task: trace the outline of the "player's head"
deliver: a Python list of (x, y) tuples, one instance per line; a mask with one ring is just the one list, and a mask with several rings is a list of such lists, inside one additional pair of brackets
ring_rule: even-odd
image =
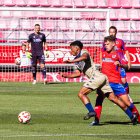
[(74, 57), (75, 56), (83, 49), (83, 43), (82, 42), (77, 40), (78, 41), (75, 41), (70, 44), (71, 49), (71, 53)]
[(115, 45), (115, 37), (113, 36), (108, 36), (104, 38), (105, 47), (107, 52), (109, 52), (113, 50)]
[(35, 29), (35, 33), (39, 33), (40, 31), (40, 25), (39, 24), (35, 24), (34, 31)]
[(111, 35), (115, 37), (116, 37), (117, 32), (117, 28), (115, 26), (111, 26), (109, 29), (109, 35)]
[(25, 51), (26, 51), (26, 44), (22, 43), (22, 50)]

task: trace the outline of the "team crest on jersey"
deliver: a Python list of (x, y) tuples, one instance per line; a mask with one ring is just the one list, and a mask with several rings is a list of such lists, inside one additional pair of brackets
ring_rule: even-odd
[(117, 41), (114, 43), (119, 44), (119, 42)]
[(42, 35), (39, 35), (40, 38), (42, 38)]
[(116, 55), (112, 55), (112, 58), (116, 58)]
[(35, 38), (35, 36), (32, 37)]

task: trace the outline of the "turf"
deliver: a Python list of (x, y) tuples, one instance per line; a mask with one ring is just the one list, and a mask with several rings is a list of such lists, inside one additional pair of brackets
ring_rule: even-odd
[[(36, 140), (72, 140), (70, 139), (79, 140), (119, 140), (123, 139), (132, 140), (140, 139), (140, 123), (136, 126), (132, 125), (127, 117), (122, 110), (112, 103), (106, 99), (104, 105), (101, 120), (101, 125), (99, 126), (90, 127), (89, 124), (92, 120), (84, 121), (83, 117), (87, 112), (87, 111), (77, 96), (79, 90), (83, 83), (51, 83), (47, 85), (44, 85), (40, 83), (33, 85), (30, 83), (6, 83), (1, 82), (0, 85), (0, 140)], [(131, 84), (130, 87), (131, 96), (140, 111), (140, 84)], [(18, 113), (25, 110), (31, 112), (32, 118), (30, 124), (20, 124), (17, 119)], [(96, 94), (93, 91), (89, 96), (93, 104), (95, 103)]]

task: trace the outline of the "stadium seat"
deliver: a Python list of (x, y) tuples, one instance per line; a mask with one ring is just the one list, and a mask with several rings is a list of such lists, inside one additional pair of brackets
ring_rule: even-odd
[(5, 6), (9, 6), (10, 7), (15, 6), (14, 0), (4, 0), (4, 4)]
[(43, 24), (43, 28), (47, 31), (51, 31), (49, 32), (55, 31), (55, 25), (53, 20), (48, 20), (50, 21), (44, 21)]
[(93, 13), (91, 12), (81, 12), (81, 15), (82, 19), (89, 20), (94, 20), (96, 18), (93, 17)]
[(39, 0), (39, 3), (41, 7), (50, 7), (51, 5), (49, 2), (49, 0)]
[(24, 42), (25, 41), (26, 42), (28, 38), (29, 34), (28, 35), (26, 31), (20, 31), (19, 36), (19, 38), (18, 38), (20, 42)]
[(8, 24), (8, 28), (13, 31), (17, 31), (21, 30), (21, 28), (19, 24), (19, 20), (15, 19), (11, 19), (13, 20), (10, 20)]
[(99, 8), (108, 8), (108, 6), (106, 0), (97, 0), (97, 4)]
[(113, 21), (117, 21), (118, 19), (118, 18), (116, 14), (116, 10), (114, 9), (110, 9), (110, 20)]
[(5, 18), (12, 18), (12, 14), (11, 11), (0, 11), (0, 17)]
[(108, 7), (113, 8), (121, 8), (120, 3), (119, 5), (119, 0), (108, 0)]
[(2, 20), (4, 19), (0, 20), (0, 31), (5, 31), (9, 30), (8, 25), (8, 21), (6, 20)]
[(76, 12), (76, 15), (74, 12), (74, 19), (79, 20), (81, 20), (82, 19), (81, 12)]
[(82, 40), (82, 43), (86, 44), (90, 44), (91, 42), (91, 40), (89, 40), (89, 37), (87, 32), (76, 32), (76, 40)]
[(5, 5), (3, 4), (3, 0), (0, 0), (0, 6), (1, 6)]
[(89, 8), (97, 8), (98, 7), (97, 2), (97, 0), (85, 0), (86, 7)]
[(81, 21), (79, 24), (79, 25), (81, 28), (83, 32), (92, 32), (92, 29), (90, 24), (92, 24), (88, 21)]
[(64, 21), (62, 20), (57, 22), (58, 30), (61, 31), (65, 32), (69, 31), (69, 28), (67, 28), (67, 23), (66, 22), (68, 21)]
[(60, 15), (61, 19), (68, 20), (72, 20), (72, 14), (68, 12), (61, 12)]
[(37, 19), (37, 11), (24, 11), (24, 14), (26, 18), (33, 19)]
[(106, 13), (102, 12), (94, 12), (92, 13), (94, 18), (97, 20), (105, 20), (106, 18)]
[(133, 0), (119, 0), (120, 5), (122, 8), (126, 8), (127, 9), (132, 8), (132, 4), (131, 1)]
[(104, 32), (106, 28), (105, 26), (106, 26), (105, 22), (101, 21), (95, 21), (94, 23), (94, 27), (93, 25), (95, 31), (98, 32)]
[(33, 23), (29, 20), (22, 20), (20, 24), (22, 29), (22, 30), (27, 31), (33, 31), (34, 29), (34, 25), (30, 24)]
[(56, 36), (56, 42), (59, 43), (64, 43), (65, 41), (64, 37), (64, 33), (62, 32), (58, 32), (58, 34)]
[(49, 33), (47, 34), (46, 35), (46, 42), (50, 44), (51, 44), (55, 43), (54, 34)]
[(47, 19), (57, 20), (60, 19), (60, 15), (59, 14), (61, 13), (57, 12), (46, 12), (46, 15)]
[(117, 16), (119, 20), (126, 20), (126, 21), (131, 19), (128, 17), (128, 11), (125, 9), (118, 9), (117, 8), (116, 13), (118, 16)]
[(37, 11), (37, 15), (38, 19), (47, 19), (46, 14), (46, 12), (44, 11)]
[(114, 26), (116, 26), (118, 30), (118, 32), (128, 32), (130, 29), (130, 22), (124, 21), (117, 21), (115, 22), (114, 20)]
[(140, 1), (138, 0), (132, 0), (132, 7), (135, 8), (139, 9), (140, 7)]
[(16, 6), (23, 7), (27, 6), (27, 3), (25, 3), (25, 0), (15, 0), (15, 2)]
[(140, 32), (140, 22), (139, 21), (135, 21), (135, 25), (134, 23), (136, 30), (136, 31)]
[(73, 0), (74, 4), (76, 8), (84, 8), (85, 6), (84, 2), (82, 1), (84, 0)]
[(132, 9), (128, 11), (128, 15), (130, 19), (136, 21), (140, 21), (140, 10), (138, 9), (133, 9), (132, 11)]
[(78, 22), (76, 22), (70, 21), (68, 25), (69, 30), (72, 31), (81, 31), (82, 30), (79, 26)]
[(39, 2), (37, 1), (39, 0), (28, 0), (26, 1), (28, 6), (32, 7), (36, 7), (40, 6)]
[(24, 12), (22, 11), (12, 11), (12, 14), (14, 18), (23, 18), (24, 16)]
[(73, 7), (72, 0), (62, 0), (63, 7), (72, 8)]
[(53, 7), (62, 7), (61, 1), (59, 0), (54, 0), (50, 1), (50, 3), (52, 6)]

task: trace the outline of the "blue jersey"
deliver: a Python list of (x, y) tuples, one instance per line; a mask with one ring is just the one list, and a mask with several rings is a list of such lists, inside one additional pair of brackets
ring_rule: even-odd
[(43, 43), (47, 42), (46, 41), (46, 39), (45, 34), (41, 33), (35, 34), (36, 33), (31, 33), (33, 34), (30, 34), (28, 39), (28, 43), (31, 43), (31, 51), (32, 55), (37, 56), (42, 56), (44, 53), (43, 47)]

